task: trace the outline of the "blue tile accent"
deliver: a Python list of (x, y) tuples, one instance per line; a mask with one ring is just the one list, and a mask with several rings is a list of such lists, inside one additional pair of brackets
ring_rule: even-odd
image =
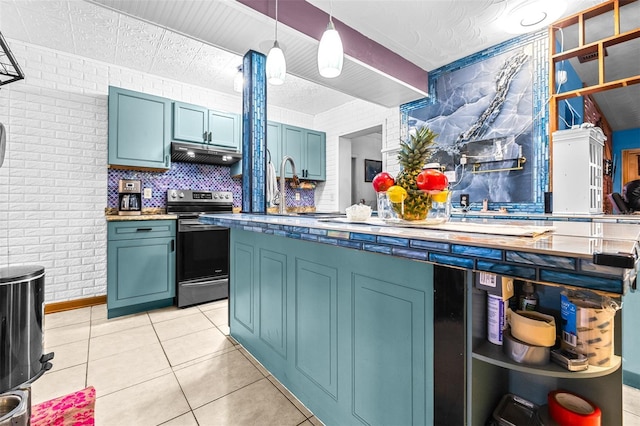
[(435, 253), (429, 253), (429, 261), (430, 261), (446, 265), (461, 267), (467, 269), (474, 269), (474, 259), (465, 258), (454, 256)]
[(376, 236), (371, 234), (367, 234), (357, 233), (351, 232), (351, 237), (350, 237), (352, 240), (368, 242), (375, 242), (376, 240)]
[(479, 257), (502, 260), (502, 250), (491, 249), (479, 247), (475, 247), (464, 245), (454, 245), (450, 248), (452, 253), (476, 257)]
[(338, 244), (339, 246), (353, 249), (362, 250), (363, 246), (363, 244), (359, 242), (346, 240), (338, 240)]
[(392, 248), (387, 246), (381, 245), (364, 243), (363, 247), (365, 251), (369, 251), (378, 253), (387, 254), (391, 254), (392, 252)]
[(506, 251), (506, 260), (511, 262), (520, 263), (525, 263), (535, 265), (552, 267), (561, 269), (576, 270), (576, 263), (574, 259), (564, 257), (552, 256), (541, 254), (510, 251)]
[(234, 195), (233, 204), (237, 207), (241, 206), (242, 189), (241, 180), (230, 175), (230, 167), (204, 164), (197, 164), (177, 162), (172, 162), (169, 170), (162, 172), (135, 170), (108, 169), (107, 186), (107, 208), (118, 208), (118, 180), (123, 179), (136, 179), (141, 181), (141, 187), (152, 189), (152, 199), (142, 199), (142, 208), (166, 208), (166, 194), (168, 189), (185, 189), (219, 191), (231, 191)]
[[(374, 234), (354, 233), (341, 230), (323, 228), (319, 222), (309, 221), (307, 226), (270, 223), (265, 215), (247, 216), (238, 215), (236, 219), (214, 215), (200, 219), (205, 223), (209, 223), (256, 232), (272, 233), (274, 235), (334, 245), (347, 248), (431, 262), (444, 265), (484, 271), (535, 281), (543, 281), (623, 294), (636, 277), (636, 271), (593, 264), (591, 260), (580, 257), (558, 256), (509, 250), (495, 249), (479, 246), (457, 244), (453, 245), (436, 241), (379, 235), (377, 241)], [(489, 256), (507, 261), (486, 260)], [(478, 259), (484, 255), (486, 259)], [(447, 250), (450, 246), (451, 252)]]
[(623, 294), (623, 287), (619, 280), (610, 279), (602, 277), (591, 276), (541, 269), (540, 272), (540, 279), (544, 281), (563, 284), (567, 283), (571, 283), (576, 286), (597, 290), (613, 292)]
[(338, 240), (334, 238), (320, 237), (318, 237), (318, 242), (325, 243), (325, 244), (338, 245)]
[(309, 228), (308, 227), (292, 226), (288, 225), (284, 225), (283, 228), (286, 231), (298, 233), (307, 233), (309, 232)]
[(327, 232), (327, 236), (335, 238), (345, 239), (348, 240), (349, 238), (349, 232), (345, 231), (330, 230)]
[(585, 260), (580, 260), (579, 264), (580, 266), (580, 271), (589, 272), (596, 272), (601, 274), (612, 275), (620, 275), (620, 269), (614, 267), (594, 264), (593, 262)]
[(410, 247), (415, 248), (425, 249), (427, 250), (434, 251), (449, 252), (450, 247), (449, 244), (443, 243), (434, 242), (418, 240), (410, 240)]
[(378, 236), (377, 238), (377, 242), (381, 244), (387, 244), (397, 246), (408, 247), (409, 243), (409, 240), (405, 238), (392, 237), (382, 236)]
[(244, 79), (248, 82), (244, 85), (243, 98), (242, 131), (243, 138), (242, 143), (243, 158), (242, 195), (242, 210), (246, 212), (265, 213), (266, 209), (265, 183), (266, 179), (266, 118), (267, 99), (265, 67), (266, 63), (266, 55), (250, 50), (243, 58)]
[(521, 266), (483, 261), (477, 261), (477, 269), (481, 271), (491, 272), (497, 274), (511, 276), (531, 280), (536, 280), (536, 268), (529, 268)]
[(409, 258), (413, 259), (424, 260), (424, 261), (428, 260), (428, 253), (425, 251), (407, 249), (397, 248), (392, 248), (392, 254), (396, 256)]

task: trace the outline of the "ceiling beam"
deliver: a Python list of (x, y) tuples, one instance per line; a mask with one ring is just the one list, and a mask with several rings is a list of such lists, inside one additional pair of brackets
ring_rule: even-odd
[[(334, 26), (341, 36), (345, 55), (361, 63), (423, 92), (428, 94), (428, 73), (424, 70), (401, 56), (367, 37), (333, 17)], [(280, 1), (278, 5), (278, 22), (287, 26), (316, 40), (320, 40), (329, 23), (329, 15), (324, 11), (305, 1), (297, 0), (295, 1)], [(276, 0), (236, 0), (240, 3), (275, 20)]]

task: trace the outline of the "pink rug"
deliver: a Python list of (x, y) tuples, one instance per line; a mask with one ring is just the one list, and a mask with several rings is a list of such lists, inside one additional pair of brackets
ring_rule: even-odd
[(95, 425), (94, 417), (95, 397), (96, 393), (94, 387), (90, 386), (82, 390), (32, 406), (31, 421), (31, 426), (84, 426)]

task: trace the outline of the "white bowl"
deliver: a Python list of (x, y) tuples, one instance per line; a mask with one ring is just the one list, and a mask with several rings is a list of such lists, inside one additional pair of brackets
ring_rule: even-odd
[(370, 206), (361, 204), (357, 204), (349, 207), (345, 210), (348, 220), (353, 221), (364, 221), (368, 220), (371, 216), (372, 211)]

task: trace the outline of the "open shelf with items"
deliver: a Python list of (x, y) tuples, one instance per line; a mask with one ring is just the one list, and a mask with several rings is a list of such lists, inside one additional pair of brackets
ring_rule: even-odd
[[(492, 416), (504, 395), (511, 394), (516, 395), (539, 406), (541, 413), (546, 413), (547, 395), (552, 391), (560, 389), (571, 392), (591, 401), (602, 410), (602, 424), (622, 424), (622, 380), (621, 335), (621, 311), (617, 312), (614, 318), (614, 354), (608, 367), (589, 366), (587, 370), (571, 372), (552, 362), (542, 366), (522, 364), (512, 360), (503, 351), (503, 347), (487, 340), (487, 291), (476, 287), (476, 276), (470, 276), (468, 280), (467, 326), (469, 331), (468, 338), (468, 409), (467, 424), (485, 424)], [(560, 327), (559, 316), (559, 294), (561, 289), (556, 286), (534, 282), (540, 295), (539, 310), (547, 314), (555, 314), (557, 327)], [(519, 282), (515, 281), (515, 287), (519, 288)], [(478, 272), (469, 272), (470, 275), (474, 275)]]
[(569, 371), (557, 364), (552, 363), (542, 366), (528, 365), (516, 362), (508, 358), (504, 353), (501, 346), (496, 345), (489, 342), (485, 342), (474, 349), (472, 353), (473, 358), (501, 367), (526, 373), (552, 377), (578, 379), (592, 378), (604, 376), (612, 373), (621, 366), (622, 357), (614, 355), (610, 366), (605, 367), (591, 366), (586, 370), (580, 371)]

